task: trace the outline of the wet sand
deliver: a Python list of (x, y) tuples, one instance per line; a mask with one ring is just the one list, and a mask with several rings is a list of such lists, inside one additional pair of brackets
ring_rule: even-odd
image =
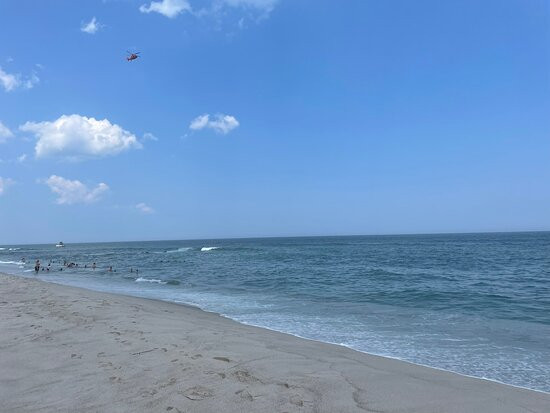
[(0, 274), (0, 411), (5, 412), (330, 412), (454, 412), (513, 413), (550, 411), (550, 394), (532, 391), (362, 353), (339, 346), (321, 343), (263, 329), (243, 325), (196, 308), (158, 301), (97, 292)]

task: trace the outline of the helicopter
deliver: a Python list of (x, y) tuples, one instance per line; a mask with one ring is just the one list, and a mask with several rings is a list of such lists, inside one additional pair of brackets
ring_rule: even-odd
[(130, 55), (126, 57), (127, 61), (129, 62), (133, 60), (136, 60), (139, 56), (140, 52), (132, 52), (128, 51), (126, 52)]

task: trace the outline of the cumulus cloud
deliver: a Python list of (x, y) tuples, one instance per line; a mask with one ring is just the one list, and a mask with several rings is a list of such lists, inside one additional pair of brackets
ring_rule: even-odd
[(154, 209), (144, 203), (139, 203), (135, 206), (138, 211), (144, 214), (152, 214), (155, 212)]
[(83, 32), (90, 34), (94, 34), (101, 28), (101, 24), (98, 23), (95, 16), (87, 23), (83, 23), (81, 26), (80, 30)]
[(28, 122), (18, 128), (23, 131), (33, 133), (37, 139), (35, 147), (35, 156), (39, 158), (51, 156), (59, 156), (67, 159), (76, 160), (113, 155), (134, 148), (142, 148), (141, 144), (133, 134), (125, 130), (117, 124), (113, 124), (107, 119), (99, 120), (89, 117), (74, 114), (72, 115), (63, 115), (54, 121), (34, 122)]
[(202, 129), (206, 127), (209, 121), (209, 116), (208, 114), (204, 114), (197, 117), (191, 121), (189, 128), (193, 130), (198, 130)]
[(0, 177), (0, 195), (2, 195), (8, 187), (12, 185), (14, 182), (12, 179), (8, 178), (4, 178)]
[(184, 12), (191, 12), (192, 10), (190, 5), (187, 0), (162, 0), (160, 1), (151, 1), (148, 7), (144, 4), (138, 9), (143, 13), (147, 13), (156, 12), (161, 14), (169, 18), (175, 18), (180, 14)]
[(0, 84), (6, 92), (10, 92), (18, 88), (30, 89), (34, 87), (40, 80), (36, 74), (34, 73), (28, 77), (23, 77), (19, 74), (12, 74), (5, 72), (0, 66)]
[(77, 180), (71, 180), (55, 175), (51, 175), (44, 183), (49, 187), (51, 191), (57, 195), (56, 203), (62, 205), (60, 204), (90, 203), (98, 201), (103, 193), (107, 191), (110, 188), (104, 183), (99, 183), (95, 188), (91, 189), (81, 182)]
[(14, 136), (14, 135), (8, 127), (6, 127), (0, 120), (0, 143), (3, 143), (8, 139)]
[(191, 121), (189, 128), (192, 130), (201, 130), (207, 128), (212, 129), (218, 133), (227, 134), (232, 130), (239, 126), (239, 122), (234, 116), (221, 114), (213, 115), (212, 118), (209, 114), (205, 114), (197, 117)]

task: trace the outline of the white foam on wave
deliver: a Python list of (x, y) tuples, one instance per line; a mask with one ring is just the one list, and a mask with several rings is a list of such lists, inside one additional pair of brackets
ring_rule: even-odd
[(155, 279), (148, 279), (140, 277), (136, 279), (135, 282), (145, 282), (152, 283), (161, 284), (163, 285), (168, 283), (166, 282), (161, 280)]
[(0, 250), (5, 250), (7, 248), (0, 247)]
[(0, 261), (0, 264), (4, 264), (19, 265), (24, 265), (24, 263), (20, 261)]
[(22, 249), (20, 248), (9, 248), (9, 251), (16, 251)]
[(201, 250), (201, 252), (211, 251), (214, 250), (219, 249), (219, 247), (202, 247)]
[(182, 247), (175, 250), (171, 250), (165, 252), (167, 253), (175, 253), (184, 252), (188, 251), (192, 249), (191, 247)]

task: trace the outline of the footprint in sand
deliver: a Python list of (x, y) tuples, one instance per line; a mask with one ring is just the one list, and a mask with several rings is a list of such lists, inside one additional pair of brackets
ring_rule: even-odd
[(260, 380), (252, 375), (247, 371), (243, 370), (240, 370), (235, 372), (234, 371), (233, 375), (239, 382), (244, 383), (250, 384), (252, 383), (261, 382)]
[(235, 393), (235, 394), (240, 396), (243, 399), (249, 401), (254, 401), (254, 396), (252, 396), (248, 390), (244, 389), (243, 389), (236, 392)]
[(149, 390), (145, 390), (141, 392), (141, 397), (142, 397), (146, 398), (151, 396), (155, 396), (158, 392), (156, 389), (153, 389)]
[(229, 358), (223, 357), (213, 357), (213, 359), (226, 362), (230, 362), (231, 360)]
[(159, 384), (157, 382), (159, 390), (160, 389), (163, 389), (167, 387), (172, 386), (175, 384), (176, 384), (177, 380), (176, 378), (172, 378), (167, 382)]
[(307, 400), (303, 400), (300, 395), (297, 394), (292, 396), (291, 395), (290, 402), (291, 403), (299, 407), (303, 407), (305, 403), (312, 403), (312, 401)]
[(206, 398), (212, 397), (214, 395), (212, 390), (205, 387), (199, 386), (194, 386), (194, 387), (187, 389), (180, 394), (182, 394), (189, 399), (197, 401), (202, 400)]
[(301, 400), (299, 396), (293, 396), (292, 398), (291, 396), (290, 403), (291, 403), (299, 407), (303, 407), (304, 403), (303, 400)]

